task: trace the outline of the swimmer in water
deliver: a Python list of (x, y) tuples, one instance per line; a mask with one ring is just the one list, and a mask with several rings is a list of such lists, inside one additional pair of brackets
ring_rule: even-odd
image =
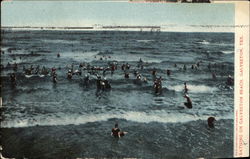
[(104, 86), (105, 89), (111, 89), (111, 85), (107, 79), (106, 78), (105, 76), (103, 81), (105, 85)]
[(193, 66), (192, 64), (191, 69), (194, 69), (194, 65)]
[(209, 128), (214, 128), (214, 121), (215, 121), (217, 120), (213, 117), (209, 117), (207, 120), (207, 121)]
[(232, 75), (228, 75), (226, 83), (228, 85), (233, 85), (234, 83), (234, 81), (232, 77), (230, 76)]
[(212, 73), (212, 77), (215, 81), (216, 77), (216, 74), (214, 73)]
[(53, 76), (53, 80), (52, 78), (53, 83), (57, 83), (57, 75), (55, 73)]
[(186, 82), (184, 82), (184, 92), (185, 94), (188, 93), (188, 90)]
[(168, 68), (167, 71), (167, 75), (170, 76), (171, 72)]
[(154, 68), (152, 72), (152, 75), (155, 76), (156, 76), (156, 69)]
[(142, 63), (143, 62), (141, 58), (139, 59), (139, 63)]
[(186, 65), (184, 65), (183, 68), (183, 70), (186, 70)]
[(118, 124), (116, 123), (114, 128), (112, 128), (111, 135), (112, 136), (117, 137), (115, 138), (119, 138), (125, 135), (127, 132), (123, 132), (118, 128)]
[(126, 72), (124, 73), (124, 77), (128, 79), (129, 78), (129, 74), (130, 73)]
[(185, 99), (186, 97), (187, 101), (188, 102), (184, 102), (184, 104), (187, 108), (191, 109), (192, 107), (192, 102), (190, 98), (186, 93), (184, 96)]
[(73, 70), (68, 70), (67, 77), (68, 79), (72, 79), (73, 74), (72, 71)]

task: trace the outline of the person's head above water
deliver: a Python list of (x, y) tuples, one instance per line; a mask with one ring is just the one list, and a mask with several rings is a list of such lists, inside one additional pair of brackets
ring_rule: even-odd
[(214, 128), (214, 121), (216, 121), (215, 117), (210, 117), (207, 119), (208, 125), (210, 128)]

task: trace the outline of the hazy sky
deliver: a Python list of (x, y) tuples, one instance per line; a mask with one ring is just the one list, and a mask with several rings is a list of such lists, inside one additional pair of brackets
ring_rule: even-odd
[(199, 25), (234, 25), (234, 4), (185, 4), (163, 3), (138, 3), (116, 2), (92, 2), (74, 1), (76, 2), (68, 1), (38, 1), (34, 2), (28, 1), (7, 1), (1, 3), (1, 22), (2, 26), (77, 26), (92, 26), (93, 24), (112, 25), (166, 25), (173, 24), (178, 26)]

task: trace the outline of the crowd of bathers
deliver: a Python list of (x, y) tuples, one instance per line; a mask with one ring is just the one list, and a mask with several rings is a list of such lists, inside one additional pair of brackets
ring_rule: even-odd
[[(96, 82), (96, 89), (99, 91), (106, 91), (111, 90), (111, 83), (107, 80), (106, 75), (109, 71), (112, 76), (116, 71), (121, 70), (124, 75), (124, 79), (134, 78), (136, 83), (149, 83), (148, 79), (142, 75), (139, 71), (144, 69), (146, 63), (140, 58), (136, 66), (133, 67), (133, 70), (129, 63), (119, 63), (116, 61), (107, 61), (107, 65), (102, 67), (100, 66), (94, 66), (87, 63), (80, 63), (75, 70), (75, 65), (71, 64), (72, 65), (67, 66), (68, 69), (66, 78), (70, 80), (75, 76), (82, 76), (84, 71), (83, 83), (87, 88), (90, 84), (90, 75), (96, 76), (95, 80)], [(23, 66), (22, 73), (26, 76), (38, 75), (41, 76), (50, 76), (54, 84), (58, 84), (58, 79), (57, 70), (61, 70), (61, 67), (55, 68), (56, 67), (49, 68), (44, 66), (40, 67), (39, 65), (35, 67), (32, 64), (28, 67)], [(155, 94), (162, 94), (162, 81), (163, 80), (161, 76), (157, 77), (157, 71), (154, 67), (152, 70), (151, 68), (151, 73), (153, 81), (152, 84), (152, 88)], [(16, 74), (18, 69), (18, 65), (16, 62), (12, 64), (9, 63), (5, 66), (1, 65), (1, 70), (8, 68), (12, 68), (14, 72), (10, 74), (10, 81), (13, 86), (17, 86), (17, 78)], [(183, 91), (186, 102), (184, 102), (184, 106), (189, 109), (193, 108), (191, 99), (188, 94), (189, 89), (186, 82), (184, 82)], [(124, 131), (122, 135), (118, 134), (119, 130), (117, 123), (115, 127), (112, 131), (113, 135), (117, 137), (124, 135)], [(208, 118), (208, 126), (212, 128), (215, 127), (213, 123), (216, 119), (213, 117)], [(197, 70), (203, 61), (199, 61), (195, 64), (191, 65), (190, 69)], [(229, 74), (226, 81), (226, 85), (233, 85), (234, 80)], [(168, 77), (172, 74), (172, 70), (166, 68), (165, 72)], [(181, 68), (184, 72), (188, 69), (185, 64)], [(215, 73), (211, 71), (212, 76), (213, 80), (217, 78)], [(210, 71), (212, 66), (210, 62), (207, 67)], [(100, 60), (106, 59), (107, 57), (102, 56)], [(56, 58), (60, 58), (60, 54), (58, 53)], [(174, 64), (174, 67), (177, 68), (177, 64)], [(131, 74), (135, 76), (131, 78)], [(109, 55), (108, 58), (112, 58)]]

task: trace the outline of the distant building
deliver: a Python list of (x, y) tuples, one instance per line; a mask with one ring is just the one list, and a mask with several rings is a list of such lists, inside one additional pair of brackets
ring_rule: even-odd
[(184, 3), (211, 3), (211, 0), (178, 0), (179, 2)]

